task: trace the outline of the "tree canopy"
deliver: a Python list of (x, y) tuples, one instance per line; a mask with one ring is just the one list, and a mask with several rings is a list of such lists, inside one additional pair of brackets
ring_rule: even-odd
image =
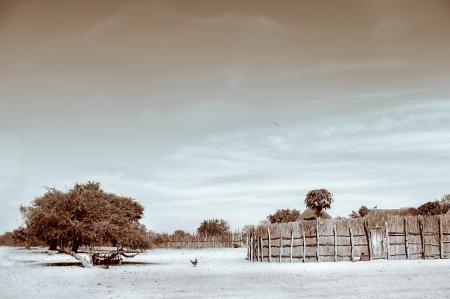
[(295, 209), (278, 209), (275, 213), (268, 216), (267, 219), (272, 223), (282, 223), (293, 222), (297, 220), (300, 215), (300, 211)]
[(305, 204), (307, 207), (312, 209), (316, 211), (318, 216), (322, 210), (330, 208), (332, 203), (333, 203), (333, 195), (326, 189), (315, 189), (317, 190), (312, 190), (307, 193), (305, 200)]
[(50, 245), (55, 245), (60, 251), (76, 253), (81, 245), (89, 247), (104, 245), (112, 245), (121, 248), (138, 249), (143, 250), (149, 248), (150, 244), (145, 226), (139, 223), (143, 215), (143, 206), (131, 198), (104, 192), (100, 187), (99, 183), (89, 182), (85, 184), (77, 184), (66, 192), (50, 187), (45, 194), (37, 198), (27, 207), (21, 207), (25, 222), (25, 228), (28, 235), (46, 243)]
[(352, 211), (352, 212), (349, 216), (352, 218), (360, 218), (364, 217), (370, 213), (371, 209), (368, 208), (364, 205), (363, 205), (357, 210), (359, 211)]
[(418, 211), (419, 215), (434, 215), (445, 214), (449, 209), (449, 207), (441, 202), (437, 200), (436, 201), (432, 201), (425, 203), (418, 207)]
[(198, 234), (202, 236), (212, 236), (216, 237), (225, 235), (230, 233), (230, 229), (229, 225), (225, 220), (221, 219), (208, 219), (210, 220), (205, 220), (202, 222), (197, 230)]
[(450, 211), (450, 194), (447, 194), (445, 195), (441, 198), (440, 203), (444, 213), (446, 213), (449, 209)]

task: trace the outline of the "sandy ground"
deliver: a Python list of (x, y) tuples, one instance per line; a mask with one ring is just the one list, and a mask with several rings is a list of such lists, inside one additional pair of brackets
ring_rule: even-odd
[[(49, 255), (41, 250), (29, 250), (9, 248), (0, 248), (0, 298), (183, 298), (450, 298), (450, 260), (404, 261), (389, 261), (322, 263), (270, 263), (252, 263), (245, 260), (246, 249), (168, 249), (154, 250), (128, 261), (135, 263), (105, 269), (101, 268), (85, 269), (75, 265), (59, 266), (59, 263), (76, 262), (72, 258), (61, 254)], [(188, 261), (198, 257), (199, 265), (195, 269)]]

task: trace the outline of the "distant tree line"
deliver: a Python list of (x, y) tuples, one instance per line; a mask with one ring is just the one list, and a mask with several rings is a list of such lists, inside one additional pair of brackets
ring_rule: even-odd
[(162, 233), (150, 232), (150, 237), (153, 247), (160, 247), (179, 248), (186, 247), (191, 248), (202, 247), (238, 247), (242, 245), (244, 232), (232, 232), (227, 221), (226, 220), (213, 218), (215, 219), (208, 219), (201, 222), (195, 232), (190, 232), (182, 230), (177, 230), (172, 233)]

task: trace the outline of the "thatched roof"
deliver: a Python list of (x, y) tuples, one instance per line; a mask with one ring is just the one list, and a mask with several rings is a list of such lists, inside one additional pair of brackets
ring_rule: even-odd
[[(308, 208), (298, 217), (297, 221), (306, 220), (312, 220), (317, 218), (317, 214), (316, 210), (315, 210)], [(320, 213), (320, 218), (325, 219), (329, 219), (333, 218), (325, 211), (323, 209)]]
[(380, 218), (388, 216), (417, 216), (419, 211), (415, 208), (411, 207), (408, 208), (392, 209), (374, 209), (370, 211), (366, 217), (373, 218)]

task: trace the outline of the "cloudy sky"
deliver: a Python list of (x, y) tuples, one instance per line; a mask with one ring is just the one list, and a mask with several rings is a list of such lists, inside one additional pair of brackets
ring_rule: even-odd
[(195, 229), (203, 218), (218, 217), (228, 220), (233, 228), (256, 223), (278, 208), (304, 209), (304, 196), (309, 189), (326, 187), (334, 194), (335, 202), (330, 214), (344, 216), (362, 204), (387, 208), (414, 206), (450, 192), (450, 1), (379, 0), (329, 1), (36, 1), (0, 0), (0, 232), (11, 230), (22, 222), (17, 208), (45, 192), (44, 186), (71, 187), (75, 182), (100, 181), (105, 190), (134, 197), (145, 206), (145, 225), (154, 230)]

